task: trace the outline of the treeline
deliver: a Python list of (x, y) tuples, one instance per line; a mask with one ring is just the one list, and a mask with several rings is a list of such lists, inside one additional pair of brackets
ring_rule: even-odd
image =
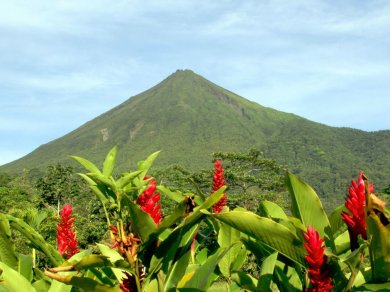
[[(58, 164), (48, 166), (44, 173), (31, 173), (24, 171), (20, 176), (13, 176), (7, 173), (0, 173), (0, 212), (9, 214), (22, 219), (32, 226), (43, 235), (46, 241), (55, 244), (56, 236), (56, 227), (59, 211), (65, 203), (71, 203), (74, 207), (74, 213), (77, 214), (75, 224), (80, 247), (84, 250), (91, 244), (105, 239), (107, 231), (104, 212), (100, 203), (90, 189), (72, 167)], [(246, 153), (230, 152), (223, 152), (213, 153), (210, 162), (210, 168), (198, 171), (191, 171), (179, 165), (175, 165), (165, 168), (152, 169), (152, 173), (158, 184), (162, 184), (174, 190), (197, 194), (207, 198), (212, 191), (212, 161), (219, 159), (223, 164), (226, 179), (229, 207), (233, 209), (239, 206), (256, 213), (260, 202), (264, 200), (272, 201), (287, 210), (290, 204), (288, 193), (284, 185), (284, 179), (287, 168), (278, 164), (272, 159), (265, 158), (262, 152), (255, 150), (251, 150)], [(171, 200), (162, 198), (163, 213), (168, 213), (173, 206)], [(324, 201), (325, 209), (330, 210), (336, 206), (333, 201)], [(381, 191), (382, 195), (386, 200), (390, 193), (390, 185)], [(22, 250), (27, 248), (23, 241), (16, 240), (18, 247)], [(18, 239), (18, 233), (13, 235)], [(42, 258), (43, 264), (46, 259)]]

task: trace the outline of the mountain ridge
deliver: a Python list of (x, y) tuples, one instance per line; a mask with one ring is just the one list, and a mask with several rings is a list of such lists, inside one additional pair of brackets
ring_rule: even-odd
[[(279, 163), (288, 165), (291, 170), (301, 175), (309, 182), (315, 180), (314, 184), (322, 193), (326, 193), (319, 177), (324, 177), (325, 183), (335, 183), (340, 190), (360, 169), (367, 169), (368, 176), (383, 181), (384, 186), (389, 184), (390, 173), (381, 170), (390, 166), (390, 131), (367, 132), (355, 129), (332, 127), (303, 118), (291, 113), (284, 113), (248, 100), (215, 84), (190, 70), (178, 70), (156, 85), (145, 91), (132, 97), (67, 134), (41, 146), (21, 159), (1, 166), (0, 170), (14, 172), (26, 168), (41, 168), (57, 162), (70, 163), (69, 155), (75, 155), (87, 158), (99, 164), (104, 158), (106, 153), (115, 145), (119, 146), (118, 164), (120, 168), (127, 169), (153, 152), (163, 150), (156, 162), (156, 166), (164, 166), (174, 163), (182, 164), (190, 168), (206, 167), (210, 161), (210, 153), (217, 151), (245, 151), (251, 148), (259, 148), (268, 157), (276, 159)], [(371, 164), (378, 168), (376, 171)]]

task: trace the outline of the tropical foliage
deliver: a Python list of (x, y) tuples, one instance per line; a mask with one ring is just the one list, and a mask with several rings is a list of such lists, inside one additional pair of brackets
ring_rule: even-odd
[[(139, 162), (136, 169), (125, 172), (118, 176), (114, 172), (118, 148), (112, 148), (105, 158), (101, 169), (85, 158), (73, 156), (87, 171), (79, 174), (87, 183), (99, 202), (105, 218), (106, 238), (90, 247), (80, 248), (73, 223), (78, 215), (69, 204), (63, 204), (57, 227), (57, 246), (46, 241), (38, 231), (38, 226), (10, 214), (0, 213), (0, 289), (11, 291), (208, 291), (216, 290), (229, 291), (384, 291), (390, 287), (390, 229), (389, 212), (381, 199), (373, 193), (373, 188), (363, 173), (359, 174), (357, 181), (353, 181), (345, 202), (328, 216), (313, 188), (291, 173), (286, 173), (285, 182), (290, 194), (291, 208), (288, 213), (276, 203), (266, 200), (259, 202), (258, 214), (239, 207), (232, 210), (228, 207), (229, 195), (228, 182), (221, 160), (215, 160), (214, 175), (210, 177), (210, 190), (208, 195), (201, 191), (185, 192), (159, 184), (148, 173), (159, 152), (151, 154), (146, 160)], [(17, 231), (33, 249), (33, 253), (25, 254), (15, 247), (13, 240), (13, 231)], [(38, 267), (33, 262), (35, 252), (44, 255), (47, 260), (44, 266)], [(168, 215), (162, 210), (166, 199), (175, 202)], [(256, 267), (247, 264), (251, 256), (255, 258)], [(360, 212), (362, 205), (365, 212)]]

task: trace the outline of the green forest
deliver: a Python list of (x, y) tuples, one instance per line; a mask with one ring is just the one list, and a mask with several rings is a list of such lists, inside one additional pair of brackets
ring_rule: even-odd
[(18, 177), (2, 172), (0, 178), (0, 243), (0, 286), (10, 291), (19, 285), (26, 291), (217, 291), (304, 291), (321, 287), (328, 291), (383, 291), (389, 287), (390, 273), (389, 237), (390, 233), (389, 211), (384, 204), (390, 197), (390, 186), (378, 191), (361, 171), (356, 182), (353, 177), (344, 198), (335, 209), (327, 210), (313, 188), (272, 159), (265, 158), (262, 152), (253, 149), (245, 153), (233, 152), (213, 152), (209, 169), (190, 171), (177, 164), (164, 169), (152, 167), (159, 154), (155, 152), (128, 171), (120, 173), (116, 167), (117, 147), (113, 147), (104, 159), (102, 170), (87, 159), (76, 156), (71, 157), (86, 169), (77, 174), (72, 167), (59, 164), (49, 165), (41, 176), (26, 171)]

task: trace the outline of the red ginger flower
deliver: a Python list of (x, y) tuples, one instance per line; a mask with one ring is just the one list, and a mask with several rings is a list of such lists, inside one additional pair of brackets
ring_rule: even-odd
[[(221, 188), (221, 187), (225, 185), (224, 176), (224, 171), (222, 167), (222, 164), (220, 160), (216, 160), (215, 162), (215, 166), (213, 178), (213, 186), (212, 188), (214, 192)], [(213, 205), (213, 212), (216, 213), (220, 213), (225, 205), (227, 204), (227, 198), (226, 193), (224, 193), (222, 199), (221, 197), (220, 201)]]
[[(156, 224), (160, 223), (162, 221), (162, 217), (161, 204), (157, 204), (160, 200), (160, 193), (155, 193), (156, 189), (156, 182), (153, 178), (148, 184), (148, 186), (146, 190), (138, 197), (137, 202), (141, 207), (141, 209), (145, 212), (149, 214)], [(146, 180), (149, 177), (145, 177)]]
[[(366, 200), (365, 183), (363, 177), (364, 175), (362, 171), (360, 171), (357, 181), (351, 180), (352, 186), (348, 187), (349, 192), (347, 197), (345, 199), (345, 206), (349, 211), (352, 215), (344, 211), (341, 214), (343, 220), (347, 225), (350, 236), (350, 240), (351, 250), (354, 250), (358, 248), (358, 235), (360, 234), (362, 238), (367, 239), (366, 227), (365, 212), (365, 204)], [(369, 191), (371, 194), (374, 190), (372, 183), (369, 186)]]
[(306, 240), (304, 246), (309, 254), (305, 257), (309, 267), (308, 271), (311, 285), (311, 288), (306, 289), (306, 291), (320, 292), (324, 292), (331, 291), (334, 287), (331, 278), (328, 273), (327, 257), (328, 256), (324, 255), (325, 248), (323, 239), (321, 239), (318, 233), (315, 229), (308, 225), (307, 232), (303, 234)]
[(57, 248), (60, 254), (66, 258), (69, 258), (75, 254), (79, 251), (78, 244), (74, 230), (73, 222), (74, 224), (74, 216), (71, 215), (72, 211), (72, 207), (70, 204), (66, 204), (63, 208), (60, 213), (61, 218), (59, 223), (57, 227)]

